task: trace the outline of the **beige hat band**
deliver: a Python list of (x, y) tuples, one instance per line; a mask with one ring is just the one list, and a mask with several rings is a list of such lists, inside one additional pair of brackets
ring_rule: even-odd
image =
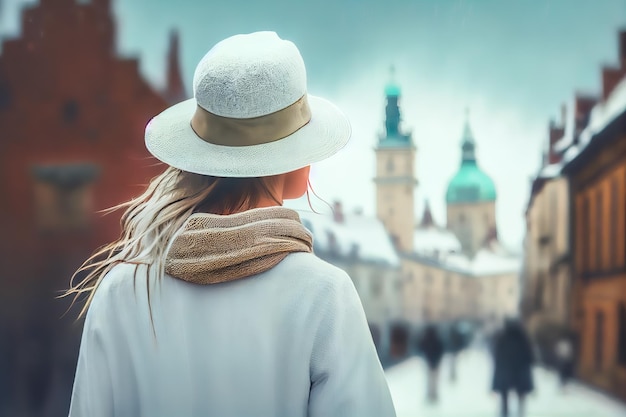
[(306, 94), (297, 101), (284, 109), (267, 115), (253, 118), (233, 118), (218, 116), (198, 106), (191, 120), (191, 125), (196, 134), (205, 141), (212, 144), (226, 146), (249, 146), (273, 142), (284, 138), (296, 132), (311, 121), (311, 113), (308, 103)]

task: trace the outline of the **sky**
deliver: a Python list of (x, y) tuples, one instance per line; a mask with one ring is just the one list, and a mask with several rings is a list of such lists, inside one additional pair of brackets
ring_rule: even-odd
[[(272, 29), (298, 46), (307, 66), (310, 93), (326, 97), (340, 106), (352, 121), (353, 135), (350, 144), (332, 159), (313, 165), (312, 182), (318, 194), (328, 201), (340, 200), (348, 212), (360, 208), (368, 215), (375, 215), (374, 170), (376, 141), (383, 128), (385, 99), (384, 92), (391, 64), (396, 68), (396, 80), (402, 88), (401, 107), (404, 128), (412, 131), (416, 147), (416, 219), (421, 217), (424, 199), (429, 200), (436, 222), (445, 224), (445, 193), (447, 184), (460, 165), (460, 144), (466, 108), (470, 109), (470, 120), (477, 144), (479, 166), (494, 179), (498, 191), (497, 220), (501, 240), (511, 248), (520, 248), (524, 237), (524, 215), (532, 176), (538, 172), (547, 137), (549, 119), (560, 119), (561, 105), (571, 100), (575, 92), (598, 94), (601, 88), (601, 66), (618, 64), (617, 31), (626, 27), (626, 0), (264, 0), (112, 0), (118, 27), (118, 54), (139, 57), (142, 74), (157, 88), (164, 86), (165, 62), (169, 32), (176, 27), (181, 37), (181, 63), (188, 90), (197, 61), (218, 41), (233, 34)], [(12, 37), (19, 33), (19, 9), (35, 0), (0, 0), (0, 36)]]

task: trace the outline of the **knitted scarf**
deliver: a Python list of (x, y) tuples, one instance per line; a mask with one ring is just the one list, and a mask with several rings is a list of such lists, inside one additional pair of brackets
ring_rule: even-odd
[(230, 215), (218, 215), (199, 213), (191, 215), (174, 239), (166, 257), (165, 273), (182, 280), (198, 284), (212, 284), (225, 282), (247, 277), (269, 270), (276, 265), (292, 252), (312, 252), (312, 236), (301, 223), (299, 216), (295, 211), (281, 207), (271, 207), (254, 209)]

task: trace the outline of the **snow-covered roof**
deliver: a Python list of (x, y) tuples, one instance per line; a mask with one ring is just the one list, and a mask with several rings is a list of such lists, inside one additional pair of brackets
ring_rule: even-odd
[(590, 117), (590, 121), (587, 127), (581, 134), (581, 141), (582, 141), (583, 132), (588, 131), (585, 135), (587, 142), (592, 138), (590, 137), (601, 131), (617, 117), (626, 110), (626, 77), (624, 77), (613, 90), (607, 100), (599, 102), (592, 110)]
[(514, 273), (520, 271), (522, 262), (520, 258), (508, 255), (499, 254), (486, 250), (480, 250), (472, 260), (471, 265), (472, 274), (478, 276), (493, 275), (509, 273)]
[(557, 163), (555, 164), (546, 165), (546, 166), (542, 168), (538, 176), (540, 178), (550, 179), (553, 178), (560, 176), (563, 165), (562, 163)]
[(521, 258), (512, 254), (504, 253), (487, 249), (481, 249), (471, 260), (468, 256), (462, 253), (449, 253), (438, 257), (416, 254), (412, 258), (421, 263), (425, 263), (435, 267), (459, 273), (467, 276), (478, 277), (505, 274), (517, 274), (521, 270), (522, 264)]
[(415, 229), (413, 243), (415, 252), (421, 255), (432, 256), (461, 251), (461, 245), (458, 239), (450, 230), (432, 225), (425, 227), (419, 227)]
[(574, 145), (569, 148), (564, 154), (562, 159), (564, 163), (568, 163), (574, 159), (580, 152), (582, 147)]
[[(311, 232), (314, 238), (314, 250), (320, 252), (334, 252), (334, 256), (345, 257), (355, 257), (363, 261), (386, 264), (394, 267), (400, 265), (400, 261), (389, 235), (382, 224), (378, 219), (362, 215), (352, 214), (344, 214), (342, 222), (336, 222), (331, 214), (318, 214), (305, 210), (297, 210), (303, 223)], [(334, 244), (334, 248), (330, 247)]]
[(598, 102), (591, 111), (589, 123), (580, 134), (579, 139), (579, 145), (570, 147), (564, 155), (564, 162), (568, 163), (577, 157), (581, 153), (597, 134), (607, 127), (613, 120), (626, 111), (626, 76), (618, 84), (606, 100)]

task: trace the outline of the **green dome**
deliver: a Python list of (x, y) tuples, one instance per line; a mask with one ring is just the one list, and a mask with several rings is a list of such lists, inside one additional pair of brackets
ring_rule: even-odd
[(447, 204), (496, 201), (496, 192), (495, 185), (491, 178), (478, 167), (475, 162), (464, 161), (460, 169), (452, 179), (449, 184), (446, 195)]

